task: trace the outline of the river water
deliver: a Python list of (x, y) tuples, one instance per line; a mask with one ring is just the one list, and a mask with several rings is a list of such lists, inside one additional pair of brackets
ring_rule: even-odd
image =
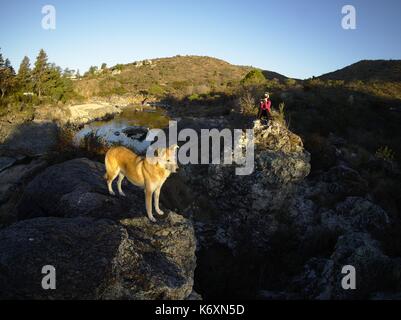
[(89, 136), (94, 137), (101, 141), (102, 144), (110, 146), (113, 145), (123, 145), (131, 148), (140, 153), (144, 152), (151, 143), (145, 140), (148, 130), (158, 128), (162, 129), (168, 127), (169, 118), (164, 110), (159, 108), (154, 109), (146, 109), (142, 111), (138, 111), (131, 109), (126, 109), (121, 113), (109, 120), (99, 121), (92, 122), (86, 125), (74, 136), (74, 145), (80, 145), (84, 139)]

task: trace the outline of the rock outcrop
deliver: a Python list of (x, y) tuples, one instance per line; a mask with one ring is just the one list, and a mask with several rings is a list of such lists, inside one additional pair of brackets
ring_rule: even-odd
[[(188, 219), (171, 212), (154, 224), (149, 221), (145, 214), (144, 198), (143, 191), (127, 183), (123, 187), (127, 195), (125, 199), (109, 196), (103, 176), (105, 171), (102, 164), (82, 158), (69, 161), (49, 167), (35, 177), (26, 187), (18, 207), (19, 222), (0, 231), (0, 298), (67, 299), (186, 299), (192, 292), (196, 242), (192, 224)], [(41, 286), (41, 268), (45, 265), (53, 265), (57, 270), (57, 290), (43, 290)]]
[(56, 148), (58, 141), (58, 128), (56, 124), (52, 122), (29, 122), (19, 125), (15, 125), (8, 135), (3, 143), (0, 147), (0, 152), (15, 155), (26, 155), (31, 157), (35, 157), (47, 154)]
[[(303, 273), (294, 279), (295, 291), (302, 293), (298, 298), (311, 299), (320, 299), (324, 300), (333, 299), (362, 299), (373, 298), (376, 293), (384, 288), (396, 290), (400, 290), (401, 274), (401, 259), (391, 259), (382, 252), (379, 242), (375, 240), (367, 233), (349, 232), (344, 235), (339, 237), (333, 252), (331, 256), (327, 258), (312, 258), (305, 265)], [(342, 273), (344, 266), (352, 266), (355, 270), (356, 285), (355, 290), (345, 290), (342, 286), (342, 280), (346, 274)]]
[[(304, 149), (302, 140), (279, 122), (273, 121), (268, 126), (256, 121), (254, 125), (255, 159), (255, 170), (250, 176), (236, 176), (232, 165), (185, 166), (181, 173), (186, 183), (196, 190), (196, 202), (184, 212), (194, 218), (199, 247), (196, 289), (203, 293), (202, 288), (214, 288), (207, 291), (204, 298), (216, 298), (227, 293), (234, 297), (255, 297), (265, 299), (362, 299), (383, 296), (396, 296), (400, 288), (400, 260), (386, 254), (376, 238), (385, 232), (391, 221), (389, 214), (372, 200), (368, 193), (368, 183), (362, 175), (343, 160), (334, 158), (333, 164), (326, 170), (310, 177), (310, 154)], [(348, 264), (356, 268), (358, 290), (345, 291), (341, 286), (342, 268)], [(213, 277), (207, 272), (211, 268), (215, 271)], [(342, 153), (335, 152), (334, 157), (341, 157)]]
[(35, 112), (35, 119), (39, 121), (44, 120), (50, 120), (58, 122), (62, 125), (68, 124), (77, 125), (83, 125), (92, 121), (110, 117), (123, 111), (121, 109), (112, 104), (101, 102), (91, 103), (76, 105), (65, 106), (56, 108), (54, 106), (37, 108)]
[[(148, 222), (145, 217), (126, 219), (119, 223), (109, 220), (80, 217), (74, 218), (37, 218), (20, 222), (6, 229), (0, 231), (0, 298), (35, 299), (184, 299), (191, 294), (193, 282), (194, 258), (195, 243), (191, 225), (186, 219), (173, 213), (159, 225)], [(43, 290), (42, 285), (42, 268), (49, 265), (56, 269), (56, 290)]]
[(84, 124), (92, 121), (97, 119), (101, 119), (121, 112), (122, 110), (117, 107), (113, 105), (103, 104), (83, 104), (81, 105), (75, 105), (66, 107), (66, 113), (67, 117), (60, 120), (66, 123), (77, 124)]
[[(199, 190), (208, 196), (209, 201), (213, 203), (219, 220), (215, 236), (219, 241), (223, 241), (233, 249), (237, 242), (241, 242), (241, 237), (245, 232), (257, 246), (265, 246), (269, 238), (268, 234), (273, 235), (277, 222), (272, 213), (279, 211), (288, 206), (296, 186), (309, 174), (310, 168), (308, 152), (304, 150), (301, 139), (279, 123), (273, 123), (269, 126), (263, 125), (257, 120), (254, 127), (255, 159), (255, 168), (252, 174), (243, 176), (235, 175), (234, 165), (210, 165), (206, 168), (184, 167), (183, 174), (189, 185), (199, 185)], [(202, 220), (197, 225), (202, 227)], [(204, 241), (205, 246), (211, 241)], [(189, 209), (190, 214), (196, 214)], [(209, 229), (206, 222), (205, 228)], [(248, 143), (244, 139), (243, 143)]]

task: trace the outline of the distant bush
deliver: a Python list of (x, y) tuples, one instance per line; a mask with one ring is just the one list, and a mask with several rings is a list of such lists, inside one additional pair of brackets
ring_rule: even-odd
[(297, 83), (297, 81), (293, 79), (289, 78), (290, 79), (287, 79), (285, 83), (286, 83), (287, 86), (291, 87), (296, 85)]
[(122, 71), (124, 67), (124, 65), (122, 64), (118, 64), (116, 65), (111, 69), (113, 70), (117, 70)]
[(376, 151), (375, 156), (380, 159), (387, 161), (393, 161), (395, 157), (394, 154), (393, 150), (391, 149), (387, 146), (382, 146)]
[(246, 86), (249, 85), (261, 84), (267, 81), (261, 70), (257, 69), (255, 69), (248, 72), (248, 74), (241, 80), (241, 84)]
[(86, 73), (84, 73), (84, 77), (86, 77), (95, 76), (98, 72), (98, 67), (96, 66), (90, 66), (90, 67)]
[(199, 94), (195, 94), (197, 93), (190, 95), (188, 98), (189, 101), (194, 101), (201, 100), (201, 96), (200, 98)]
[(266, 89), (269, 91), (283, 89), (285, 86), (281, 84), (279, 80), (277, 79), (273, 79), (271, 80), (266, 80), (265, 84), (264, 84)]
[(177, 90), (183, 90), (187, 87), (191, 85), (192, 84), (188, 81), (187, 80), (183, 81), (173, 81), (171, 84), (172, 87)]
[(159, 96), (163, 95), (164, 93), (164, 89), (160, 86), (156, 84), (154, 84), (149, 88), (148, 92), (150, 95)]

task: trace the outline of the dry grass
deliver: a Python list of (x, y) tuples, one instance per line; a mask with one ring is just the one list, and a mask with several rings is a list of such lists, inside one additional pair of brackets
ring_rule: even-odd
[(289, 125), (285, 117), (285, 105), (283, 102), (279, 104), (279, 109), (278, 111), (272, 110), (272, 117), (274, 121), (278, 122), (284, 127), (288, 129)]
[(240, 108), (241, 108), (240, 112), (245, 115), (247, 115), (256, 116), (258, 108), (254, 97), (250, 92), (245, 92), (244, 95), (241, 96), (239, 100)]

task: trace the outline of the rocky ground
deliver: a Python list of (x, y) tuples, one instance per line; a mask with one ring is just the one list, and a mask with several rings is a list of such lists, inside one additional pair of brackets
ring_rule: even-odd
[[(381, 240), (392, 220), (392, 215), (374, 201), (364, 176), (350, 165), (346, 144), (332, 137), (333, 158), (329, 166), (323, 170), (311, 172), (311, 156), (304, 147), (301, 139), (277, 120), (267, 126), (258, 122), (246, 124), (254, 128), (255, 156), (255, 171), (249, 176), (234, 175), (235, 165), (187, 165), (169, 179), (163, 188), (161, 197), (162, 205), (171, 212), (154, 225), (146, 219), (142, 190), (126, 183), (123, 187), (127, 194), (125, 199), (108, 195), (103, 178), (104, 166), (98, 159), (81, 157), (66, 159), (57, 155), (57, 130), (52, 123), (28, 124), (14, 128), (14, 133), (1, 145), (0, 170), (0, 298), (75, 299), (183, 299), (196, 297), (211, 298), (308, 299), (397, 298), (401, 291), (401, 259), (385, 251)], [(199, 118), (184, 117), (178, 127), (205, 128), (220, 128), (237, 126), (232, 117)], [(41, 267), (45, 265), (55, 265), (57, 272), (57, 291), (41, 290)], [(343, 265), (352, 265), (357, 269), (357, 290), (342, 290), (341, 285)]]
[[(196, 241), (191, 221), (173, 212), (156, 224), (151, 223), (144, 215), (143, 192), (135, 188), (126, 187), (128, 198), (123, 200), (109, 195), (102, 177), (104, 173), (104, 165), (84, 158), (69, 161), (48, 167), (38, 174), (26, 185), (16, 211), (19, 222), (0, 230), (0, 270), (0, 298), (71, 299), (185, 299), (191, 295), (193, 284), (193, 276), (196, 263), (195, 251)], [(57, 271), (57, 290), (44, 291), (41, 287), (41, 268), (45, 265), (53, 265)]]

